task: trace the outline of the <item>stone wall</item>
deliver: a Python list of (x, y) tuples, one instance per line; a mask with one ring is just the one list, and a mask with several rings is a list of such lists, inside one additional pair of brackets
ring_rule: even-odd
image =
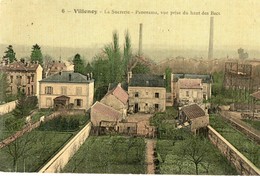
[(77, 151), (79, 148), (85, 141), (88, 137), (91, 129), (91, 122), (90, 122), (72, 139), (50, 160), (47, 164), (40, 169), (39, 173), (54, 173), (59, 172), (65, 167), (68, 162)]
[(260, 170), (250, 161), (233, 146), (223, 137), (215, 130), (209, 125), (208, 128), (208, 136), (210, 140), (221, 152), (235, 167), (239, 174), (240, 173), (242, 175), (260, 175)]
[(15, 109), (16, 105), (16, 101), (14, 101), (0, 105), (0, 115), (3, 115), (10, 112)]

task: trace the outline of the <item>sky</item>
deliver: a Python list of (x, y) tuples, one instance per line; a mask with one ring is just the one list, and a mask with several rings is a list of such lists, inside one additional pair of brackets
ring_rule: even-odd
[[(119, 0), (38, 0), (0, 0), (0, 44), (7, 44), (32, 45), (36, 43), (40, 45), (45, 45), (59, 47), (94, 47), (103, 44), (109, 44), (112, 40), (112, 32), (116, 30), (119, 35), (121, 46), (123, 43), (126, 30), (130, 33), (133, 48), (138, 48), (139, 24), (143, 23), (143, 47), (158, 48), (190, 49), (207, 50), (209, 41), (209, 34), (210, 16), (214, 17), (214, 49), (237, 49), (241, 47), (251, 50), (258, 50), (260, 45), (260, 41), (258, 36), (260, 31), (260, 0), (192, 0), (152, 0)], [(97, 14), (89, 13), (75, 13), (73, 9), (97, 10)], [(105, 10), (112, 12), (112, 10), (123, 11), (130, 11), (130, 14), (105, 14)], [(157, 11), (159, 14), (136, 14), (137, 11)], [(169, 15), (174, 11), (182, 13), (179, 15)], [(199, 15), (191, 15), (191, 11), (199, 13)], [(202, 15), (202, 11), (210, 13), (207, 15)], [(214, 15), (210, 15), (211, 11), (217, 12)], [(161, 14), (162, 11), (169, 13), (165, 15)], [(189, 14), (183, 15), (184, 10)]]

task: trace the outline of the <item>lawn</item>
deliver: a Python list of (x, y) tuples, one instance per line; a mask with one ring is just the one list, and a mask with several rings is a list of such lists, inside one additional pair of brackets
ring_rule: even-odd
[(234, 128), (234, 127), (226, 122), (220, 117), (216, 115), (210, 117), (210, 125), (217, 131), (227, 140), (235, 147), (246, 157), (259, 168), (260, 168), (260, 146), (256, 143), (253, 141), (252, 141), (245, 135), (239, 131), (235, 129)]
[[(0, 170), (6, 172), (12, 172), (16, 170), (18, 172), (35, 172), (52, 156), (69, 140), (73, 133), (65, 133), (54, 131), (42, 131), (34, 130), (33, 132), (27, 133), (17, 140), (5, 147), (0, 150)], [(13, 158), (9, 151), (10, 148), (13, 155), (14, 153), (16, 156), (20, 155), (17, 161), (17, 169), (15, 169), (14, 162)]]
[[(11, 112), (4, 115), (0, 116), (0, 141), (3, 140), (9, 136), (10, 136), (16, 132), (17, 131), (22, 129), (22, 128), (25, 124), (25, 118), (20, 118), (18, 119), (13, 116), (12, 112)], [(49, 110), (39, 110), (33, 115), (32, 116), (32, 123), (34, 123), (39, 120), (41, 116), (45, 115), (45, 116), (50, 114), (53, 112)], [(6, 126), (7, 122), (11, 128), (9, 130)]]
[(260, 121), (247, 119), (243, 119), (244, 123), (245, 122), (250, 126), (255, 129), (260, 131)]
[(118, 136), (101, 136), (97, 137), (95, 136), (90, 136), (80, 148), (66, 166), (62, 172), (69, 173), (96, 173), (119, 174), (143, 174), (146, 172), (145, 155), (145, 143), (143, 138), (138, 138)]
[[(186, 133), (181, 140), (171, 140), (161, 139), (163, 140), (157, 139), (156, 150), (158, 160), (156, 173), (163, 174), (189, 174), (196, 175), (195, 167), (194, 163), (193, 163), (187, 159), (182, 158), (182, 156), (178, 155), (180, 145), (190, 139), (191, 135), (190, 137)], [(200, 175), (204, 174), (211, 175), (233, 175), (237, 174), (236, 170), (229, 164), (226, 158), (222, 156), (220, 152), (211, 144), (209, 140), (204, 138), (203, 142), (207, 145), (210, 152), (208, 152), (203, 163), (199, 164), (198, 170)], [(206, 152), (205, 150), (201, 152)]]

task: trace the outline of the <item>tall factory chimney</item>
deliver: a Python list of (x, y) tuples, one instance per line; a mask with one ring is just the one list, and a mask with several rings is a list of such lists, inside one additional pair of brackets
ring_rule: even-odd
[(139, 47), (138, 56), (141, 56), (142, 54), (142, 25), (143, 27), (142, 23), (140, 23), (139, 34)]
[(208, 55), (208, 59), (212, 59), (213, 57), (213, 42), (214, 28), (214, 17), (210, 17), (210, 29), (209, 42)]

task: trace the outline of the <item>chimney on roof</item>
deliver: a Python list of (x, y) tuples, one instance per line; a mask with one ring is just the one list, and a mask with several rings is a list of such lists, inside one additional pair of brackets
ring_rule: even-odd
[(210, 27), (209, 42), (208, 57), (208, 59), (213, 59), (213, 42), (214, 28), (214, 17), (210, 17)]
[(90, 80), (90, 74), (88, 72), (87, 74), (86, 77), (87, 75), (87, 80)]
[(69, 75), (69, 81), (73, 80), (72, 79), (72, 75), (70, 73)]
[(143, 27), (142, 23), (140, 23), (139, 32), (139, 47), (138, 56), (141, 56), (142, 54), (142, 25)]
[(93, 73), (91, 71), (90, 76), (90, 80), (93, 79)]

